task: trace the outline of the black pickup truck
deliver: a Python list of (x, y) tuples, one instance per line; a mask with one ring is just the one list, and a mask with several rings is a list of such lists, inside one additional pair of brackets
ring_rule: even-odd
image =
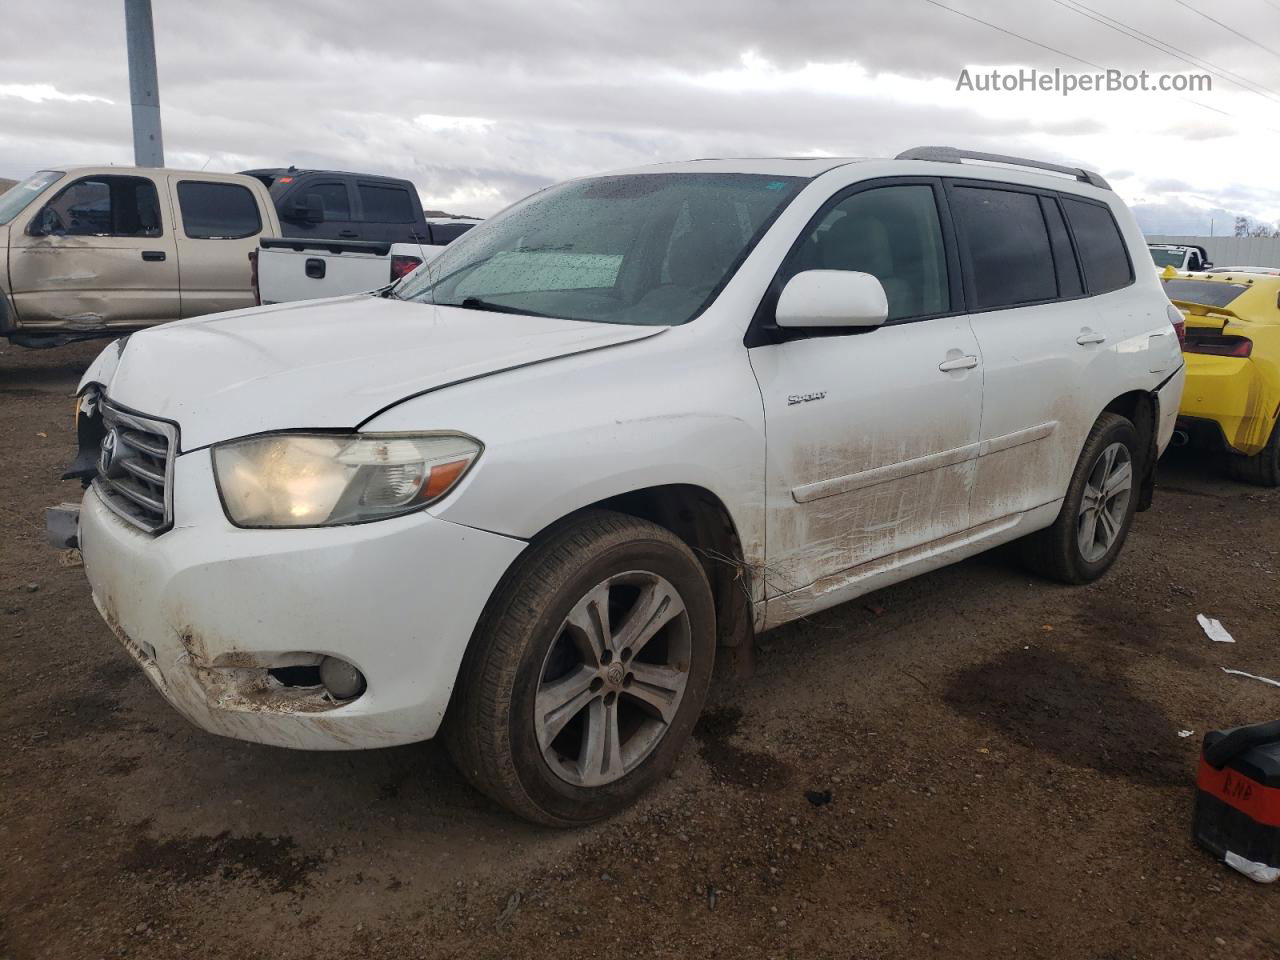
[(265, 184), (280, 220), (282, 237), (261, 239), (259, 248), (250, 254), (252, 283), (257, 303), (275, 303), (340, 295), (374, 289), (406, 275), (478, 222), (472, 218), (426, 217), (417, 190), (411, 181), (375, 175), (291, 168), (245, 170), (241, 173)]
[(415, 185), (407, 180), (375, 175), (336, 171), (299, 169), (292, 167), (246, 170), (242, 174), (256, 178), (266, 186), (280, 218), (283, 237), (304, 239), (368, 241), (380, 243), (418, 243), (434, 246), (445, 245), (475, 224), (469, 219), (426, 218)]

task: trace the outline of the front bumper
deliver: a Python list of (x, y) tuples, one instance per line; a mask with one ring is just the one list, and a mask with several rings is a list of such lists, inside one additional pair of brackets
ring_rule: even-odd
[(1227, 449), (1250, 457), (1261, 451), (1268, 441), (1280, 401), (1280, 392), (1269, 388), (1258, 367), (1251, 359), (1200, 354), (1186, 354), (1187, 381), (1179, 411), (1181, 416), (1191, 422), (1212, 421), (1218, 424)]
[[(196, 451), (175, 460), (175, 527), (157, 538), (145, 534), (111, 512), (92, 488), (85, 495), (79, 515), (78, 539), (95, 604), (113, 631), (168, 702), (199, 727), (227, 737), (302, 749), (361, 749), (413, 742), (434, 737), (444, 714), (466, 646), (494, 586), (526, 543), (455, 524), (422, 513), (361, 525), (295, 530), (241, 530), (225, 521), (214, 489), (208, 451)], [(367, 677), (368, 689), (354, 701), (335, 702), (317, 688), (284, 687), (269, 676), (266, 668), (294, 665), (318, 654), (339, 657), (355, 665)]]

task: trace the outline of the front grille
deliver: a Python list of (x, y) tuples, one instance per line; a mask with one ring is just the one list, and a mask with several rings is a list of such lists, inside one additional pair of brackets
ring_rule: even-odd
[(120, 409), (104, 402), (102, 410), (104, 432), (94, 487), (106, 505), (121, 518), (152, 535), (159, 535), (172, 525), (172, 502), (171, 489), (174, 457), (177, 446), (177, 431), (174, 425)]

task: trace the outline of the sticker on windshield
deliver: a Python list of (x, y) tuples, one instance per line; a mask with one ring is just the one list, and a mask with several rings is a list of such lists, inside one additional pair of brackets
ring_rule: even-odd
[(783, 181), (771, 181), (765, 185), (765, 188), (769, 190), (780, 190), (785, 188), (787, 184)]
[(501, 251), (458, 283), (454, 292), (460, 296), (485, 296), (526, 292), (606, 288), (614, 285), (621, 267), (622, 256), (609, 254), (575, 254), (553, 251)]

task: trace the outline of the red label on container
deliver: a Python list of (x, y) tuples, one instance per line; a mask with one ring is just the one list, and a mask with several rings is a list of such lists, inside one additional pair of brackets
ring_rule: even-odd
[(1229, 768), (1215, 770), (1201, 757), (1197, 780), (1197, 787), (1245, 814), (1256, 823), (1272, 827), (1280, 827), (1280, 788), (1268, 788)]

